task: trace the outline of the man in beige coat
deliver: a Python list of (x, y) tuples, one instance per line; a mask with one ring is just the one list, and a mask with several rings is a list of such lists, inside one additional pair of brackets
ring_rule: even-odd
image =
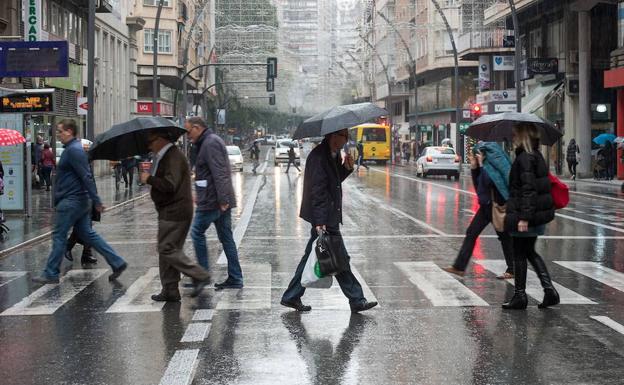
[(195, 288), (190, 297), (196, 297), (210, 281), (209, 273), (186, 255), (183, 250), (184, 245), (193, 217), (193, 204), (191, 192), (191, 181), (190, 170), (187, 159), (183, 154), (174, 144), (166, 131), (153, 130), (148, 136), (148, 146), (154, 157), (151, 173), (142, 173), (141, 178), (142, 183), (150, 185), (151, 190), (150, 194), (158, 213), (158, 244), (160, 277), (163, 291), (152, 296), (153, 301), (180, 301), (181, 296), (179, 290), (180, 272), (194, 279)]

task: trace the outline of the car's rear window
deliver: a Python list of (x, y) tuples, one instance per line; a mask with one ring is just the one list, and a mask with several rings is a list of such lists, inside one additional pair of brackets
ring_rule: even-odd
[(455, 153), (453, 149), (449, 148), (444, 148), (436, 147), (434, 148), (429, 148), (429, 153), (432, 154), (455, 155)]
[(240, 155), (241, 153), (240, 149), (237, 147), (229, 147), (228, 145), (227, 149), (228, 155)]

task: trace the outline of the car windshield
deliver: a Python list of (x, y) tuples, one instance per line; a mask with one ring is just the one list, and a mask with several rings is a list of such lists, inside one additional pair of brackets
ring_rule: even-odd
[(437, 154), (450, 155), (454, 155), (455, 153), (453, 149), (449, 148), (446, 148), (436, 147), (434, 148), (430, 148), (429, 151), (430, 154)]
[(282, 148), (288, 148), (292, 146), (294, 146), (294, 144), (292, 141), (288, 140), (282, 140), (284, 141), (280, 141), (277, 143), (277, 147)]
[(235, 146), (228, 146), (227, 149), (228, 155), (240, 155), (241, 153), (241, 152), (239, 148)]
[(386, 142), (386, 128), (364, 128), (362, 132), (362, 142)]

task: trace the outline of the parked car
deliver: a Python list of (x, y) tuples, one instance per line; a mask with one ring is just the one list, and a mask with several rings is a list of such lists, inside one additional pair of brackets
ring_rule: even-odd
[(242, 172), (243, 170), (243, 156), (241, 151), (239, 147), (237, 146), (226, 146), (228, 154), (229, 160), (232, 170), (237, 170)]
[(283, 140), (278, 140), (275, 146), (275, 151), (274, 164), (276, 167), (280, 163), (288, 163), (289, 159), (288, 151), (289, 151), (291, 147), (294, 148), (296, 159), (295, 161), (298, 166), (300, 165), (300, 148), (297, 142), (290, 139), (281, 139)]
[(422, 152), (417, 161), (417, 176), (427, 177), (429, 175), (446, 175), (448, 179), (454, 176), (456, 180), (459, 178), (461, 163), (460, 157), (456, 153), (454, 149), (449, 147), (426, 147)]
[(267, 135), (263, 138), (265, 139), (265, 143), (269, 145), (275, 145), (277, 140), (275, 135)]

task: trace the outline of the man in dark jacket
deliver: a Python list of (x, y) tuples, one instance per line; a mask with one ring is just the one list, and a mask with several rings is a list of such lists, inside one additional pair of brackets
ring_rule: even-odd
[(237, 206), (232, 182), (230, 165), (226, 147), (222, 139), (211, 131), (200, 117), (192, 117), (185, 122), (185, 127), (188, 131), (188, 136), (197, 148), (195, 185), (197, 198), (197, 206), (191, 232), (194, 247), (197, 259), (201, 266), (208, 269), (208, 252), (205, 234), (210, 225), (214, 223), (218, 237), (223, 246), (228, 263), (228, 278), (223, 282), (214, 284), (217, 289), (237, 289), (243, 287), (243, 277), (237, 250), (232, 231), (231, 209)]
[(369, 167), (363, 162), (364, 150), (364, 149), (362, 141), (358, 141), (356, 146), (357, 152), (357, 167), (356, 172), (359, 171), (359, 166), (364, 166), (368, 171)]
[(73, 226), (77, 231), (79, 238), (103, 255), (114, 272), (108, 277), (110, 281), (116, 280), (127, 267), (127, 263), (90, 227), (92, 203), (99, 213), (104, 212), (104, 207), (97, 193), (95, 182), (88, 161), (87, 156), (77, 135), (78, 130), (76, 122), (72, 119), (66, 119), (57, 125), (57, 136), (64, 146), (64, 150), (57, 166), (57, 175), (54, 187), (54, 193), (56, 213), (55, 218), (52, 249), (48, 258), (46, 268), (41, 276), (33, 278), (34, 282), (46, 284), (51, 283), (59, 283), (60, 267), (66, 249), (68, 232)]
[(151, 296), (154, 301), (166, 301), (177, 302), (181, 298), (179, 290), (180, 272), (193, 279), (195, 286), (192, 297), (198, 296), (210, 279), (209, 273), (201, 267), (184, 253), (184, 244), (192, 221), (193, 211), (190, 170), (187, 160), (181, 151), (174, 144), (166, 131), (155, 130), (148, 134), (148, 147), (154, 155), (154, 160), (150, 174), (144, 171), (141, 175), (142, 182), (151, 186), (150, 194), (158, 213), (158, 241), (159, 267), (162, 289), (160, 293)]
[(571, 175), (571, 177), (574, 181), (576, 178), (576, 169), (578, 162), (578, 155), (580, 152), (579, 146), (576, 143), (575, 139), (573, 137), (569, 143), (567, 147), (566, 154), (566, 160), (568, 165), (568, 169)]
[(288, 155), (289, 159), (287, 168), (286, 173), (290, 172), (289, 171), (291, 163), (300, 173), (301, 171), (297, 165), (296, 162), (296, 153), (293, 146), (291, 146), (288, 151)]
[[(339, 226), (342, 222), (342, 194), (341, 183), (353, 172), (353, 158), (348, 154), (344, 162), (339, 151), (348, 140), (348, 131), (347, 129), (324, 136), (324, 140), (315, 148), (309, 154), (306, 161), (302, 202), (300, 213), (300, 217), (312, 225), (310, 238), (303, 256), (291, 281), (288, 288), (282, 296), (281, 305), (301, 311), (310, 311), (312, 307), (302, 304), (301, 297), (305, 294), (305, 289), (301, 284), (301, 278), (306, 262), (320, 231), (326, 231), (333, 235), (340, 236)], [(343, 292), (349, 301), (352, 312), (364, 311), (376, 306), (378, 302), (369, 302), (365, 299), (361, 285), (349, 269), (340, 273), (335, 276)], [(343, 243), (343, 253), (347, 254)]]

